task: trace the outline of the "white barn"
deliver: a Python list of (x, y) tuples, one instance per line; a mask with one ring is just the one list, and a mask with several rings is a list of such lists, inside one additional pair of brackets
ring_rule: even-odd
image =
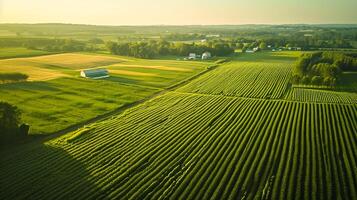
[(202, 60), (210, 59), (212, 57), (210, 52), (204, 52), (202, 55)]
[(109, 77), (109, 73), (107, 69), (85, 69), (87, 70), (82, 70), (80, 73), (81, 77), (95, 79), (107, 78)]

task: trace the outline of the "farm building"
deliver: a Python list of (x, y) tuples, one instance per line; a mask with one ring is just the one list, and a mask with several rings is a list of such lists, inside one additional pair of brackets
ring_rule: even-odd
[(196, 59), (196, 54), (194, 53), (190, 53), (188, 57), (189, 60), (193, 60)]
[(245, 52), (248, 53), (254, 53), (259, 51), (259, 47), (254, 47), (256, 48), (246, 50)]
[(193, 53), (189, 53), (189, 56), (184, 58), (184, 60), (192, 60), (201, 59), (202, 56), (199, 54)]
[(202, 55), (202, 60), (210, 59), (212, 57), (210, 52), (204, 52)]
[(81, 76), (81, 77), (94, 79), (98, 79), (105, 78), (109, 77), (109, 73), (107, 69), (88, 69), (86, 70), (82, 70), (80, 74)]

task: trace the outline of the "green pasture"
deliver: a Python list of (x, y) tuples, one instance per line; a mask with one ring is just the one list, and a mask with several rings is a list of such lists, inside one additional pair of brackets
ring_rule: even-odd
[[(25, 82), (4, 84), (0, 85), (0, 101), (5, 101), (19, 107), (23, 114), (22, 121), (29, 124), (31, 134), (48, 134), (87, 120), (97, 116), (111, 111), (124, 105), (144, 98), (190, 77), (198, 73), (211, 64), (207, 62), (194, 62), (161, 60), (157, 61), (108, 56), (108, 61), (112, 64), (106, 65), (102, 57), (91, 59), (91, 56), (104, 56), (99, 54), (85, 54), (66, 54), (47, 57), (37, 57), (14, 60), (3, 62), (7, 67), (5, 72), (11, 72), (11, 66), (16, 66), (17, 72), (25, 71), (37, 75), (42, 73), (43, 76), (49, 75), (49, 80), (41, 81), (36, 80)], [(101, 67), (116, 71), (110, 74), (110, 78), (97, 80), (87, 79), (80, 77), (80, 70), (86, 67)], [(99, 58), (103, 66), (98, 65), (95, 61)], [(78, 55), (79, 61), (75, 59), (75, 55)], [(69, 62), (65, 59), (70, 59), (74, 61)], [(86, 55), (90, 57), (83, 57), (80, 55)], [(40, 76), (34, 78), (44, 78)], [(145, 68), (149, 66), (154, 68)]]

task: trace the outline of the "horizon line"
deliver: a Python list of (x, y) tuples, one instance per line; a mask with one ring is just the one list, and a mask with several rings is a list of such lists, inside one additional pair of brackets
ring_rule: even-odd
[(95, 26), (99, 26), (124, 27), (122, 26), (130, 27), (141, 26), (143, 27), (148, 26), (146, 27), (153, 26), (250, 26), (274, 26), (293, 25), (357, 25), (357, 23), (252, 23), (230, 24), (122, 24), (118, 25), (110, 24), (94, 24), (78, 23), (56, 22), (43, 22), (35, 23), (9, 22), (0, 22), (0, 25), (76, 25)]

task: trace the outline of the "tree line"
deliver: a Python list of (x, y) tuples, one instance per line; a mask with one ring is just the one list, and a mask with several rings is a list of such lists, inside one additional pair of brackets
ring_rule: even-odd
[(175, 41), (184, 41), (197, 40), (201, 40), (206, 39), (206, 35), (197, 33), (188, 34), (172, 33), (171, 34), (165, 35), (161, 35), (160, 38), (164, 40)]
[(65, 52), (88, 51), (92, 51), (97, 50), (96, 44), (103, 42), (102, 40), (94, 39), (89, 40), (88, 42), (80, 41), (68, 38), (69, 39), (59, 39), (37, 38), (3, 38), (1, 39), (0, 40), (0, 46), (5, 47), (24, 47), (29, 49), (49, 51), (50, 52)]
[(116, 55), (131, 56), (141, 58), (152, 58), (160, 56), (169, 55), (186, 56), (190, 53), (201, 54), (208, 50), (212, 55), (217, 56), (225, 56), (229, 55), (233, 53), (235, 49), (227, 42), (223, 41), (214, 41), (202, 44), (190, 43), (176, 42), (176, 43), (163, 40), (157, 41), (154, 40), (146, 42), (126, 42), (122, 43), (112, 42), (107, 42), (106, 45), (108, 49), (111, 53)]
[(316, 85), (322, 85), (334, 87), (340, 81), (342, 72), (345, 71), (357, 71), (357, 59), (346, 55), (341, 53), (333, 52), (317, 52), (313, 53), (305, 53), (299, 58), (294, 66), (293, 71), (293, 84)]

